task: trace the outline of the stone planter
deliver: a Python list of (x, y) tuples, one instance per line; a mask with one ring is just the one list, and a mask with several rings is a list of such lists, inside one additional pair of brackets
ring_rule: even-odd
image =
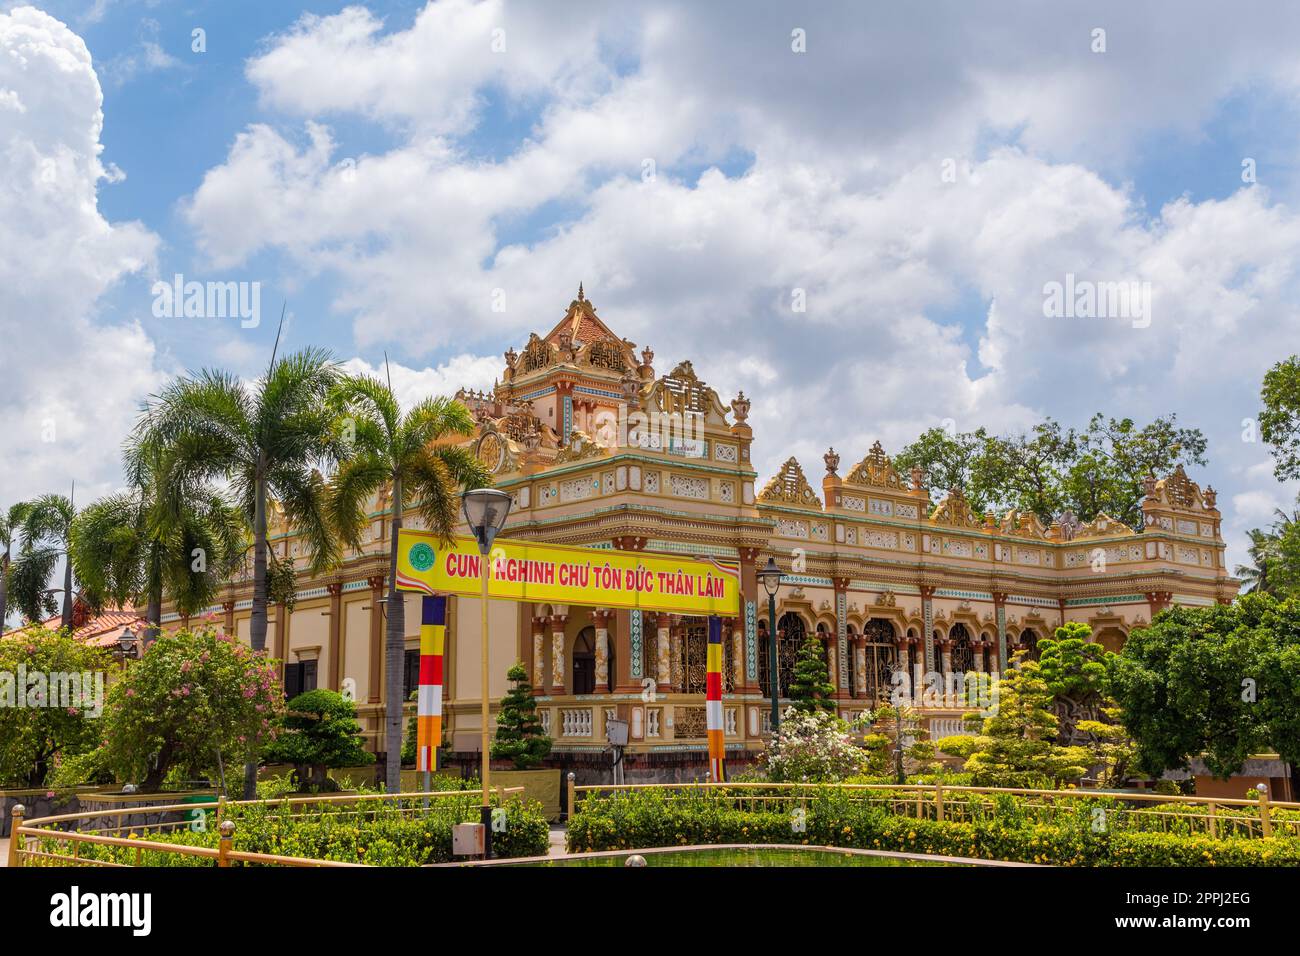
[(188, 822), (191, 810), (160, 811), (151, 808), (193, 802), (197, 808), (204, 802), (194, 798), (205, 798), (215, 807), (218, 795), (216, 790), (196, 790), (148, 794), (111, 792), (94, 792), (79, 794), (80, 812), (91, 813), (131, 808), (136, 811), (128, 814), (97, 816), (78, 821), (77, 830), (109, 830), (152, 827)]
[(0, 790), (0, 837), (9, 837), (11, 833), (11, 814), (14, 806), (21, 805), (25, 808), (25, 820), (42, 817), (80, 812), (81, 806), (79, 798), (82, 793), (93, 792), (94, 788), (84, 787), (72, 792), (62, 791), (51, 798), (48, 788), (18, 789)]

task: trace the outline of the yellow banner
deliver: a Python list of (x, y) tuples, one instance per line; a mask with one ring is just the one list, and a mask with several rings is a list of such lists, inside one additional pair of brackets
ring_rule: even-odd
[[(496, 599), (568, 605), (572, 604), (731, 617), (739, 614), (740, 580), (738, 564), (704, 557), (647, 555), (629, 551), (597, 549), (498, 539), (489, 557), (489, 596)], [(441, 547), (436, 536), (422, 531), (403, 529), (399, 532), (397, 582), (399, 590), (478, 595), (481, 589), (481, 558), (474, 538), (459, 535), (448, 548)]]

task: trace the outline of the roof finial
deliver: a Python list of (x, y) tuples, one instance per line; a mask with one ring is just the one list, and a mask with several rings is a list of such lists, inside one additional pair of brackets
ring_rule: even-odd
[(582, 282), (580, 281), (578, 296), (578, 301), (580, 302), (584, 301), (584, 291)]

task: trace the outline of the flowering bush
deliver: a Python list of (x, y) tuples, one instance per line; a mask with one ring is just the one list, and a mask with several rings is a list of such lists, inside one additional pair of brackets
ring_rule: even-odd
[[(89, 711), (85, 702), (97, 685), (102, 690), (112, 659), (106, 652), (73, 639), (66, 631), (53, 632), (36, 626), (0, 640), (0, 786), (37, 787), (47, 783), (63, 761), (93, 749), (99, 741), (96, 714)], [(58, 706), (61, 686), (50, 687), (52, 675), (78, 675), (78, 686), (89, 676), (91, 680), (74, 706)]]
[(868, 754), (853, 741), (849, 726), (844, 720), (823, 711), (801, 712), (791, 707), (782, 715), (780, 729), (767, 746), (760, 759), (770, 781), (777, 782), (837, 782), (854, 775), (866, 772)]
[(104, 721), (104, 758), (121, 780), (139, 781), (142, 792), (157, 791), (172, 768), (190, 776), (209, 776), (224, 780), (226, 767), (237, 767), (256, 755), (274, 733), (274, 722), (284, 709), (283, 694), (273, 661), (248, 649), (232, 637), (208, 628), (184, 630), (159, 637), (110, 689)]

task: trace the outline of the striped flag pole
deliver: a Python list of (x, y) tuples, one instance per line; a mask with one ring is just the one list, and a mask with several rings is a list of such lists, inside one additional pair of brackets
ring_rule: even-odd
[(708, 626), (706, 696), (706, 723), (711, 779), (714, 783), (725, 781), (723, 716), (722, 703), (722, 666), (723, 662), (722, 623), (718, 616), (710, 616)]
[(431, 773), (437, 769), (437, 748), (441, 739), (442, 719), (443, 660), (445, 637), (446, 596), (425, 594), (422, 598), (420, 642), (419, 682), (417, 700), (417, 769), (424, 773), (424, 791), (429, 791)]

